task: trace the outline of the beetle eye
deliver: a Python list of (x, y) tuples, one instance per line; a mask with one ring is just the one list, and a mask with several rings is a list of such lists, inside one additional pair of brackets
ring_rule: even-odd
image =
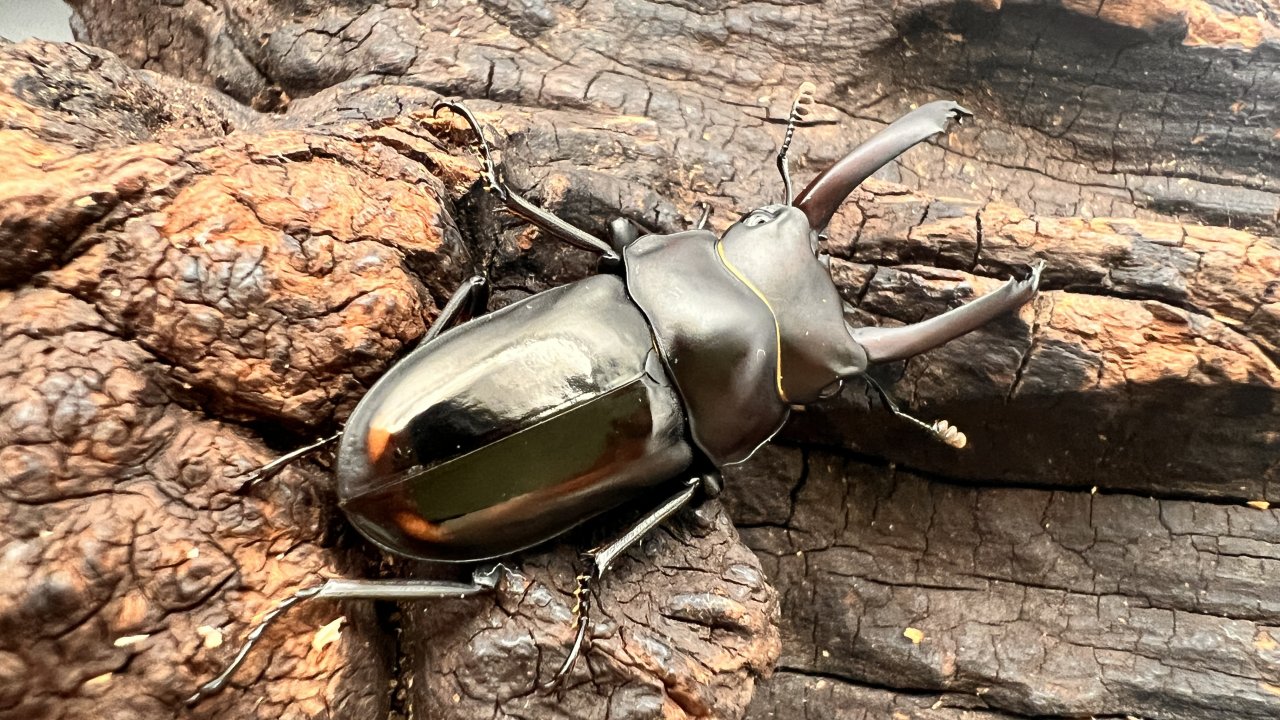
[(770, 219), (767, 215), (760, 213), (753, 213), (746, 218), (743, 222), (746, 227), (753, 227), (761, 225), (765, 223)]
[(843, 388), (844, 380), (841, 379), (836, 381), (822, 390), (819, 394), (819, 399), (828, 399), (839, 394)]

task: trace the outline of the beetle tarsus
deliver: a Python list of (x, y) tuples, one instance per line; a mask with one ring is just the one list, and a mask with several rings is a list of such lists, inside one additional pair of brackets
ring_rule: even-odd
[(706, 487), (719, 488), (719, 477), (717, 472), (714, 477), (694, 477), (685, 482), (682, 489), (642, 517), (617, 539), (582, 553), (582, 559), (588, 569), (578, 576), (574, 594), (575, 602), (573, 613), (577, 627), (574, 641), (566, 658), (552, 678), (546, 682), (538, 684), (537, 689), (543, 693), (555, 689), (572, 670), (587, 640), (587, 632), (590, 624), (589, 613), (594, 584), (601, 580), (618, 556), (640, 541), (648, 532), (686, 506), (701, 489)]
[(194, 705), (211, 696), (221, 692), (269, 626), (296, 604), (320, 594), (326, 584), (321, 584), (300, 591), (282, 601), (266, 614), (255, 628), (250, 632), (241, 648), (230, 664), (217, 676), (200, 687), (187, 701), (188, 706)]
[[(548, 681), (539, 683), (537, 689), (540, 693), (547, 693), (555, 690), (569, 674), (576, 663), (586, 642), (587, 633), (590, 623), (590, 608), (593, 578), (590, 571), (577, 575), (574, 595), (575, 603), (572, 611), (575, 619), (576, 633), (568, 654), (558, 669)], [(593, 564), (589, 553), (584, 553), (584, 558), (589, 566)]]
[(492, 156), (492, 150), (484, 134), (482, 126), (470, 109), (464, 103), (444, 100), (439, 100), (433, 107), (433, 116), (438, 116), (440, 110), (446, 108), (452, 112), (463, 117), (468, 124), (476, 139), (476, 144), (485, 167), (485, 179), (488, 189), (493, 192), (504, 202), (508, 200), (508, 192), (501, 180), (495, 163)]

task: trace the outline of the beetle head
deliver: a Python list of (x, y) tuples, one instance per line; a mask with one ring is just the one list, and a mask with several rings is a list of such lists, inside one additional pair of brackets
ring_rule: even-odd
[(843, 304), (826, 266), (825, 255), (820, 252), (819, 238), (802, 209), (788, 205), (770, 205), (753, 210), (728, 229), (719, 243), (718, 249), (727, 268), (749, 286), (769, 307), (777, 324), (779, 363), (779, 385), (786, 400), (794, 404), (810, 403), (837, 388), (841, 379), (861, 372), (866, 366), (866, 354), (849, 334), (843, 318)]
[(937, 101), (920, 107), (890, 125), (813, 179), (793, 202), (786, 155), (795, 125), (807, 112), (800, 111), (811, 102), (812, 87), (803, 87), (794, 105), (777, 161), (784, 181), (785, 204), (762, 207), (747, 214), (727, 231), (718, 248), (727, 267), (744, 281), (768, 305), (777, 324), (779, 368), (778, 385), (785, 400), (802, 405), (837, 387), (839, 380), (864, 371), (868, 362), (868, 350), (852, 336), (843, 319), (843, 305), (827, 270), (827, 258), (820, 252), (818, 239), (842, 203), (871, 174), (905, 150), (972, 114), (952, 101)]

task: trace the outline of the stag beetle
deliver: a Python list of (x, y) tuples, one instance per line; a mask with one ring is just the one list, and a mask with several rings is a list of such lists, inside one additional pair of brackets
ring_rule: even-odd
[[(749, 211), (720, 237), (705, 228), (707, 212), (694, 229), (667, 235), (643, 234), (627, 219), (614, 220), (607, 243), (537, 207), (504, 184), (479, 122), (463, 103), (440, 101), (434, 113), (447, 109), (465, 119), (475, 137), (487, 187), (509, 210), (551, 237), (599, 254), (604, 272), (524, 299), (486, 315), (487, 284), (473, 277), (450, 299), (418, 347), (391, 368), (364, 396), (339, 434), (284, 456), (258, 470), (250, 481), (265, 479), (296, 458), (336, 442), (336, 493), (345, 515), (362, 535), (388, 553), (424, 561), (473, 562), (503, 557), (555, 537), (606, 510), (654, 496), (662, 499), (618, 539), (582, 554), (590, 569), (578, 577), (575, 640), (547, 688), (569, 673), (587, 636), (590, 589), (621, 553), (700, 494), (714, 497), (720, 490), (719, 468), (744, 461), (780, 429), (793, 409), (829, 396), (871, 364), (903, 359), (938, 346), (1025, 304), (1036, 294), (1043, 264), (1034, 265), (1027, 277), (932, 319), (900, 328), (850, 327), (820, 249), (819, 239), (843, 200), (877, 168), (971, 114), (953, 101), (932, 102), (898, 119), (824, 172), (793, 198), (786, 155), (796, 126), (812, 102), (810, 85), (794, 101), (778, 158), (786, 200)], [(297, 602), (320, 597), (400, 600), (470, 595), (494, 589), (502, 566), (477, 571), (470, 583), (394, 579), (360, 580), (332, 579), (288, 597), (263, 618), (224, 672), (200, 688), (191, 703), (221, 690), (269, 624)], [(965, 437), (945, 422), (926, 424), (901, 412), (873, 381), (889, 409), (955, 447), (963, 447)]]

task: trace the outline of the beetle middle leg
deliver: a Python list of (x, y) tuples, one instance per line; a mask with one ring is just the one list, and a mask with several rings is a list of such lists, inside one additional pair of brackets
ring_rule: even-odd
[(714, 497), (720, 490), (720, 480), (715, 474), (688, 479), (680, 490), (638, 520), (618, 538), (583, 553), (582, 558), (588, 567), (576, 579), (574, 615), (576, 627), (576, 635), (569, 652), (562, 664), (550, 680), (538, 686), (539, 690), (546, 691), (554, 689), (573, 668), (585, 643), (589, 623), (590, 605), (594, 587), (620, 555), (637, 543), (654, 528), (686, 506), (697, 494), (701, 488), (707, 496)]
[(607, 260), (616, 261), (620, 258), (609, 244), (570, 224), (543, 209), (538, 207), (505, 184), (492, 157), (492, 151), (479, 122), (469, 108), (461, 102), (442, 101), (436, 103), (432, 111), (437, 115), (441, 109), (447, 108), (465, 119), (474, 135), (485, 167), (485, 181), (488, 187), (504, 204), (509, 211), (530, 223), (548, 235), (573, 246), (599, 254)]

